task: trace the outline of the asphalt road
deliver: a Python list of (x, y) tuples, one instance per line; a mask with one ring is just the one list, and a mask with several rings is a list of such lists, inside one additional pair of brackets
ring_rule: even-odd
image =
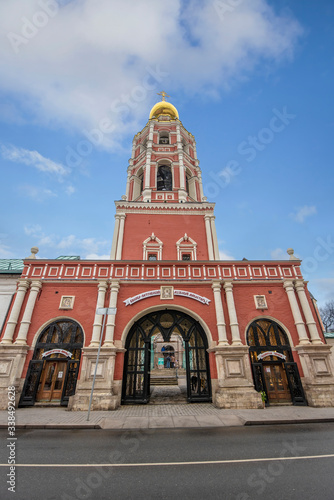
[(16, 463), (15, 478), (16, 484), (15, 493), (8, 491), (7, 476), (9, 469), (7, 462), (10, 452), (6, 431), (0, 431), (2, 445), (0, 453), (1, 473), (0, 498), (20, 500), (98, 500), (159, 499), (202, 500), (217, 499), (240, 500), (269, 499), (334, 500), (334, 423), (323, 424), (314, 424), (223, 428), (219, 429), (185, 429), (129, 431), (91, 430), (58, 431), (54, 430), (33, 430), (17, 431), (17, 440), (15, 444)]

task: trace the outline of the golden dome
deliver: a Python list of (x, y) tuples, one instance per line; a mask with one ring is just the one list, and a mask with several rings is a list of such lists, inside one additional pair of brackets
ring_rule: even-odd
[(179, 119), (179, 117), (177, 109), (170, 103), (164, 100), (162, 100), (154, 105), (151, 110), (150, 112), (149, 119), (156, 118), (158, 118), (161, 114), (165, 114), (169, 115), (172, 119)]

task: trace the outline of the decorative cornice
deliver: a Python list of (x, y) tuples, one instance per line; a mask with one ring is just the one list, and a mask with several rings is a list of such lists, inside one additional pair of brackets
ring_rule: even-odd
[(203, 214), (214, 211), (215, 203), (202, 202), (196, 202), (176, 203), (170, 202), (166, 203), (158, 202), (143, 202), (129, 201), (119, 200), (115, 201), (116, 211), (123, 210), (129, 213), (154, 213), (155, 210), (156, 213), (167, 212), (176, 212), (183, 211), (181, 212), (189, 211), (190, 213), (195, 211), (197, 215), (198, 213)]

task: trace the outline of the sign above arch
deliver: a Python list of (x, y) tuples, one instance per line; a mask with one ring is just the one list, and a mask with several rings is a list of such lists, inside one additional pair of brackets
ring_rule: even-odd
[[(162, 295), (162, 290), (150, 290), (152, 291), (144, 292), (132, 297), (130, 297), (123, 301), (126, 306), (134, 304), (136, 302), (149, 298), (153, 296), (160, 296), (161, 299), (165, 299), (166, 297)], [(209, 305), (211, 300), (207, 298), (192, 292), (184, 290), (173, 290), (173, 294), (171, 298), (174, 296), (181, 296), (189, 298), (200, 302), (204, 304)]]
[(267, 351), (258, 355), (257, 358), (259, 360), (266, 358), (264, 357), (275, 356), (284, 360), (286, 360), (286, 356), (283, 354), (276, 351)]

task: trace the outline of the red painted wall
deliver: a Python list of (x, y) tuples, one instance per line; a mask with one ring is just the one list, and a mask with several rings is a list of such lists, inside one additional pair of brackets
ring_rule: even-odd
[(176, 243), (185, 233), (197, 243), (197, 260), (207, 260), (208, 256), (204, 217), (201, 215), (189, 215), (181, 213), (175, 214), (126, 214), (125, 223), (122, 257), (123, 260), (142, 260), (143, 252), (143, 241), (154, 233), (163, 243), (163, 260), (177, 260), (177, 254)]

